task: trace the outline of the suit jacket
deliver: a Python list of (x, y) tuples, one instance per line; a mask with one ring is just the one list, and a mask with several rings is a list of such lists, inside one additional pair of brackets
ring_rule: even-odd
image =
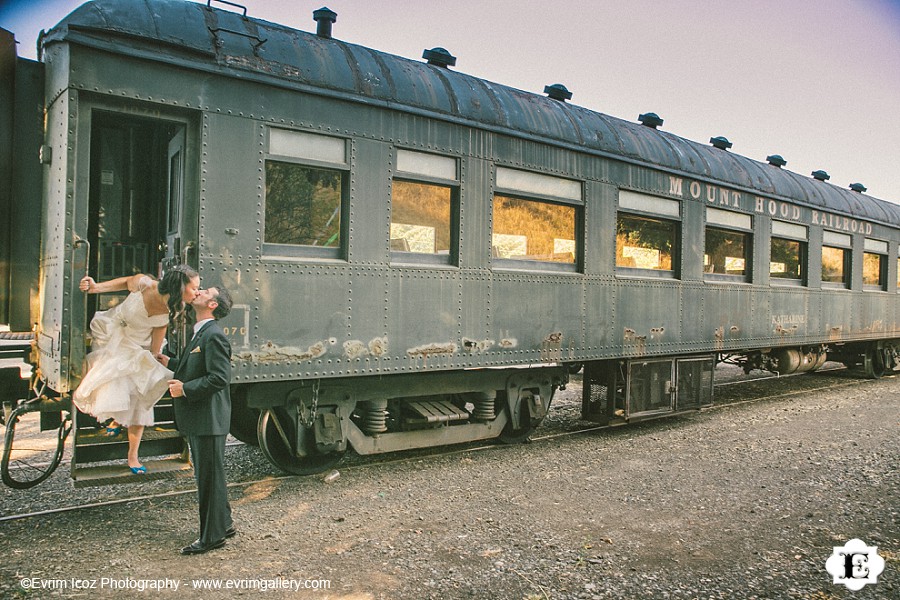
[(214, 319), (204, 325), (182, 353), (174, 370), (174, 378), (184, 382), (184, 396), (174, 399), (175, 418), (178, 429), (186, 435), (225, 435), (229, 432), (231, 408), (229, 384), (231, 377), (231, 347), (220, 326)]

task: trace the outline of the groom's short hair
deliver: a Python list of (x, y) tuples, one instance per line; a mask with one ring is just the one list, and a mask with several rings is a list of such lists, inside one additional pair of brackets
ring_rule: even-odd
[(233, 301), (230, 292), (225, 288), (221, 286), (211, 286), (214, 287), (217, 293), (214, 299), (217, 303), (216, 307), (213, 311), (213, 317), (217, 320), (225, 318), (230, 312), (233, 305)]

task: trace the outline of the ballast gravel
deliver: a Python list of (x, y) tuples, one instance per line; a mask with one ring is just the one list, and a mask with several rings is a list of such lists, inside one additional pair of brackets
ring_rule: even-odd
[[(1, 490), (0, 516), (127, 497), (149, 496), (142, 500), (0, 522), (0, 598), (228, 598), (253, 596), (350, 600), (456, 598), (494, 599), (796, 599), (811, 600), (900, 598), (900, 376), (874, 381), (843, 371), (726, 385), (716, 390), (718, 407), (662, 420), (564, 435), (590, 425), (578, 420), (581, 389), (576, 375), (529, 443), (510, 446), (475, 445), (453, 452), (413, 452), (376, 459), (347, 456), (331, 477), (282, 477), (255, 448), (235, 444), (227, 450), (231, 500), (239, 533), (223, 548), (201, 556), (182, 557), (177, 550), (196, 538), (196, 503), (189, 480), (149, 482), (126, 486), (72, 489), (64, 466), (46, 483), (30, 491)], [(833, 581), (824, 564), (836, 548), (855, 538), (877, 548), (886, 565), (877, 582), (854, 592)], [(177, 495), (149, 497), (166, 491)]]

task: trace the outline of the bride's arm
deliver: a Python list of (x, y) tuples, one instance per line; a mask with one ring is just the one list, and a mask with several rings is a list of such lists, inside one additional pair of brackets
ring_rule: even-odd
[(137, 291), (140, 287), (140, 282), (142, 278), (147, 276), (141, 274), (137, 274), (132, 276), (126, 276), (103, 282), (97, 282), (92, 278), (86, 275), (80, 282), (79, 288), (84, 292), (91, 294), (105, 293), (126, 290), (130, 292)]
[(153, 328), (151, 332), (151, 341), (150, 350), (153, 355), (156, 356), (160, 354), (166, 331), (167, 326)]

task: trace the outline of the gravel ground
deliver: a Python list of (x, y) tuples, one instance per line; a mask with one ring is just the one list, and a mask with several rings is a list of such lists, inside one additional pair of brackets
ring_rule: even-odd
[[(780, 394), (780, 398), (743, 402), (668, 419), (571, 435), (558, 435), (586, 426), (577, 420), (580, 389), (577, 379), (561, 394), (531, 444), (470, 448), (451, 453), (420, 452), (379, 459), (353, 457), (339, 465), (341, 478), (326, 484), (321, 477), (280, 477), (255, 449), (239, 445), (228, 448), (230, 481), (261, 481), (234, 485), (229, 492), (240, 534), (221, 549), (202, 556), (181, 557), (177, 549), (196, 538), (195, 497), (183, 494), (0, 523), (0, 597), (173, 597), (230, 598), (255, 594), (259, 590), (193, 591), (192, 578), (225, 585), (230, 577), (246, 588), (328, 580), (331, 588), (296, 592), (269, 588), (267, 598), (364, 599), (485, 598), (497, 599), (790, 598), (810, 600), (900, 598), (900, 452), (898, 446), (900, 377), (871, 381), (838, 372), (766, 380), (716, 389), (718, 403)], [(65, 467), (34, 491), (1, 490), (0, 513), (6, 515), (120, 497), (190, 490), (189, 479), (102, 488), (71, 489)], [(878, 583), (854, 592), (833, 583), (824, 566), (832, 551), (854, 537), (876, 546), (887, 563)], [(178, 582), (179, 590), (112, 589), (116, 585), (136, 586), (164, 578)], [(25, 590), (20, 582), (23, 578), (64, 589)], [(93, 590), (73, 590), (80, 581), (97, 585)]]

